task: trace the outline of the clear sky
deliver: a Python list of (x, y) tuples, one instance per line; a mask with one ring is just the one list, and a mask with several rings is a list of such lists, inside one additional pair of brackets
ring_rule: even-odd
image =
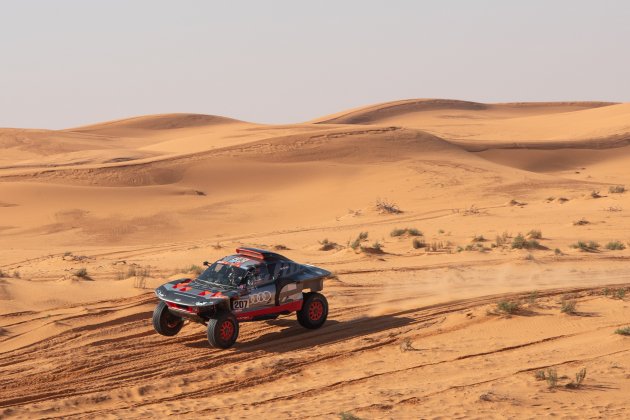
[(253, 1), (63, 0), (49, 1), (15, 0), (0, 3), (0, 127), (61, 128), (143, 114), (177, 112), (216, 114), (257, 122), (277, 123), (302, 121), (357, 106), (398, 99), (436, 97), (487, 102), (581, 100), (630, 101), (630, 0), (526, 0), (344, 1)]

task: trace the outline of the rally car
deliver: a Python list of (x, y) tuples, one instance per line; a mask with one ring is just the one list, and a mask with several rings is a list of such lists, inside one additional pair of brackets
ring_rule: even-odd
[(299, 324), (308, 329), (316, 329), (322, 326), (326, 320), (328, 312), (328, 302), (320, 292), (323, 288), (323, 280), (332, 273), (311, 265), (297, 263), (277, 253), (255, 248), (237, 248), (235, 254), (223, 258), (213, 263), (203, 262), (207, 269), (196, 278), (185, 278), (169, 282), (157, 288), (155, 292), (160, 301), (154, 311), (152, 321), (155, 330), (161, 335), (174, 336), (182, 329), (185, 319), (206, 325), (208, 341), (212, 347), (229, 348), (236, 342), (239, 331), (239, 322), (275, 319), (280, 315), (296, 312)]

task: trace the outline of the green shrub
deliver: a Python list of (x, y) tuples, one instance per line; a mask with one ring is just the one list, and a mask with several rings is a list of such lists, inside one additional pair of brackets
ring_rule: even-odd
[(618, 241), (611, 241), (606, 244), (606, 249), (613, 250), (623, 250), (626, 248), (624, 244), (622, 242)]
[(628, 327), (623, 327), (616, 330), (615, 329), (615, 334), (617, 334), (625, 336), (630, 336), (630, 326), (626, 326)]
[(423, 236), (423, 233), (417, 229), (415, 228), (407, 228), (407, 233), (411, 236)]
[(80, 268), (74, 272), (74, 275), (77, 277), (85, 279), (90, 279), (88, 272), (86, 268)]
[(544, 370), (538, 370), (535, 372), (535, 376), (536, 380), (537, 380), (541, 381), (546, 379), (546, 375)]
[(520, 303), (513, 301), (499, 301), (501, 302), (497, 303), (496, 310), (501, 313), (510, 314), (514, 314), (520, 310)]
[(528, 240), (520, 233), (515, 237), (513, 238), (511, 246), (514, 249), (536, 249), (540, 248), (540, 243), (534, 239)]
[(392, 230), (390, 234), (392, 237), (396, 237), (404, 235), (407, 231), (407, 229), (402, 229), (396, 228)]
[(600, 246), (597, 242), (593, 241), (589, 241), (587, 242), (583, 241), (579, 241), (576, 243), (571, 245), (572, 248), (582, 250), (580, 251), (587, 252), (593, 252), (597, 251)]

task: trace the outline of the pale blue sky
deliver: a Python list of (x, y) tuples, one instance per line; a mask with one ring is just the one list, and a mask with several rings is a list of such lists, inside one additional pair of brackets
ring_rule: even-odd
[(630, 101), (630, 1), (523, 0), (347, 1), (158, 1), (154, 0), (52, 1), (13, 0), (0, 3), (0, 127), (61, 128), (136, 115), (171, 112), (208, 113), (267, 123), (297, 122), (361, 105), (405, 98), (436, 97), (490, 102), (574, 100)]

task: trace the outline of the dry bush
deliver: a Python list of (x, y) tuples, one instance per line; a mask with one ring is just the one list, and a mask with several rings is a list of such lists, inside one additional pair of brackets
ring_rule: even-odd
[(527, 234), (527, 237), (531, 239), (542, 239), (542, 234), (541, 230), (537, 230), (533, 229), (534, 230), (530, 230)]
[(626, 326), (628, 327), (617, 328), (619, 329), (615, 330), (615, 334), (626, 336), (630, 336), (630, 326)]
[(572, 389), (579, 389), (586, 376), (586, 368), (582, 368), (579, 372), (576, 373), (575, 377), (575, 381), (573, 381), (567, 384), (566, 387)]
[(393, 214), (397, 214), (402, 213), (398, 205), (385, 199), (386, 200), (377, 199), (376, 204), (376, 209), (380, 212), (378, 213)]
[(474, 235), (472, 239), (472, 242), (485, 242), (486, 240), (484, 236), (482, 235)]
[(91, 278), (88, 273), (87, 269), (83, 267), (84, 268), (80, 268), (74, 272), (74, 275), (77, 277), (88, 280), (91, 280)]
[(549, 388), (555, 388), (557, 385), (558, 381), (558, 377), (556, 369), (548, 368), (546, 374), (546, 378), (548, 385)]
[(390, 232), (390, 236), (395, 237), (404, 236), (402, 235), (415, 236), (423, 236), (422, 232), (415, 228), (395, 228)]
[(597, 198), (601, 198), (602, 196), (600, 194), (599, 190), (593, 190), (590, 194), (591, 197), (595, 199)]
[(368, 237), (368, 232), (360, 232), (360, 233), (355, 240), (351, 242), (349, 240), (349, 242), (348, 246), (354, 250), (356, 250), (360, 248), (362, 242), (366, 241)]
[(617, 185), (615, 186), (610, 186), (609, 189), (609, 193), (614, 193), (618, 194), (623, 193), (626, 191), (624, 185)]
[(282, 244), (277, 244), (279, 245), (274, 245), (274, 250), (288, 250), (290, 249), (286, 246)]
[(561, 312), (567, 314), (574, 315), (576, 312), (577, 301), (575, 300), (563, 300), (561, 304)]
[(383, 248), (382, 244), (381, 244), (377, 241), (370, 246), (361, 246), (360, 248), (361, 252), (362, 252), (370, 254), (382, 254), (383, 252), (382, 248)]
[(414, 238), (412, 242), (412, 245), (414, 249), (418, 249), (423, 248), (427, 245), (423, 239), (415, 238)]
[(330, 241), (326, 238), (321, 241), (319, 241), (320, 246), (319, 250), (323, 251), (334, 250), (332, 249), (336, 249), (340, 246), (337, 243)]
[(621, 212), (623, 209), (619, 206), (610, 206), (605, 208), (604, 207), (604, 211), (613, 212)]
[(573, 225), (576, 226), (580, 226), (589, 224), (590, 222), (584, 218), (582, 218), (578, 220), (573, 222)]

